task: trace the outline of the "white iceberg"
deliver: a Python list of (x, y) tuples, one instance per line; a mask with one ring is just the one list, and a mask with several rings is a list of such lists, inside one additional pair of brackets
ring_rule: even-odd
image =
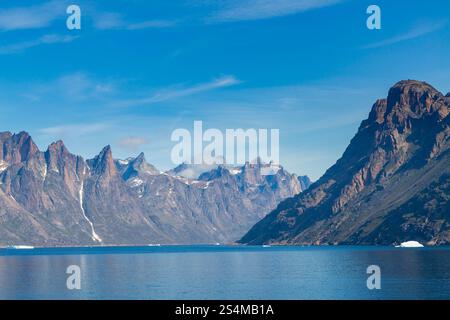
[(28, 250), (33, 249), (35, 248), (33, 246), (23, 245), (14, 245), (12, 246), (7, 247), (7, 249), (24, 250)]
[(422, 244), (416, 241), (406, 241), (408, 242), (404, 242), (397, 246), (395, 247), (410, 248), (414, 248), (425, 247)]

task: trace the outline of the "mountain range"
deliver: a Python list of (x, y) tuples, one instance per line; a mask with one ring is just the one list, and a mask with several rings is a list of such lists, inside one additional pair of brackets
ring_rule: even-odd
[[(95, 245), (128, 245), (208, 243), (227, 243), (237, 241), (253, 225), (262, 218), (281, 201), (298, 193), (308, 186), (309, 179), (291, 174), (281, 168), (274, 176), (261, 176), (261, 169), (267, 165), (259, 162), (238, 167), (217, 166), (210, 168), (198, 168), (184, 164), (168, 172), (161, 172), (145, 160), (144, 154), (124, 160), (114, 160), (110, 146), (105, 147), (94, 159), (85, 160), (81, 157), (70, 153), (61, 140), (51, 144), (45, 152), (40, 151), (29, 134), (25, 132), (14, 134), (4, 131), (0, 136), (0, 245), (68, 246)], [(188, 168), (189, 173), (196, 172), (198, 176), (183, 176)]]
[(283, 201), (268, 215), (253, 227), (239, 242), (248, 244), (333, 245), (339, 244), (376, 245), (389, 245), (411, 240), (415, 240), (428, 245), (450, 244), (450, 138), (449, 117), (450, 94), (444, 95), (425, 82), (408, 80), (398, 82), (389, 91), (387, 98), (376, 101), (367, 119), (362, 122), (356, 134), (339, 160), (317, 181), (306, 191)]
[(198, 166), (183, 164), (166, 172), (161, 172), (145, 160), (144, 154), (124, 160), (114, 160), (110, 146), (105, 147), (95, 158), (86, 160), (69, 152), (62, 140), (51, 144), (46, 151), (40, 151), (28, 133), (0, 132), (0, 245), (70, 246), (87, 245), (121, 245), (227, 243), (236, 242), (253, 245), (268, 244), (297, 245), (390, 245), (412, 240), (428, 245), (450, 244), (450, 94), (444, 95), (425, 82), (408, 80), (398, 82), (389, 90), (387, 98), (377, 100), (340, 159), (317, 181), (312, 184), (308, 177), (290, 174), (281, 166), (270, 175), (261, 174), (273, 170), (272, 165), (258, 162), (237, 167), (224, 165)]

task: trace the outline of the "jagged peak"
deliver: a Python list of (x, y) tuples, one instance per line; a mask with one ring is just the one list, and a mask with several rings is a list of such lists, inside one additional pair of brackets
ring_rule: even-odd
[(133, 163), (138, 164), (138, 163), (142, 163), (146, 162), (145, 155), (142, 151), (135, 159), (134, 157)]
[(69, 153), (68, 149), (67, 148), (62, 140), (58, 140), (58, 141), (51, 143), (48, 147), (47, 151), (50, 152), (54, 152)]
[(88, 162), (95, 173), (99, 174), (108, 173), (109, 175), (113, 175), (116, 173), (116, 169), (112, 154), (111, 146), (107, 144), (102, 150), (94, 159), (90, 160), (88, 160)]
[(28, 132), (24, 131), (20, 131), (19, 133), (15, 133), (14, 132), (13, 137), (16, 137), (20, 139), (26, 139), (30, 137), (30, 134)]
[(5, 157), (9, 158), (8, 161), (12, 161), (14, 163), (23, 162), (28, 160), (37, 153), (40, 151), (37, 146), (34, 142), (29, 134), (25, 131), (21, 131), (21, 132), (13, 134), (9, 132), (4, 132), (1, 137), (3, 141), (1, 142), (8, 145), (5, 153), (5, 150), (0, 150), (0, 155), (3, 159)]
[(62, 140), (58, 140), (54, 142), (50, 145), (54, 145), (60, 147), (65, 147), (64, 142)]
[(33, 140), (29, 133), (24, 131), (22, 131), (14, 135), (10, 138), (17, 144), (20, 145), (27, 143), (30, 144), (35, 145)]
[(98, 156), (98, 157), (102, 159), (111, 157), (112, 159), (112, 150), (110, 145), (108, 145), (104, 147)]

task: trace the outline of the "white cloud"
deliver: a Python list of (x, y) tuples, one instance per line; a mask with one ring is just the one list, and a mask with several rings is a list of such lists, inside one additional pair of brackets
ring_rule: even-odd
[(217, 89), (231, 86), (241, 83), (238, 79), (233, 76), (228, 75), (217, 78), (207, 83), (203, 83), (195, 85), (189, 87), (171, 88), (163, 90), (157, 92), (151, 96), (145, 98), (132, 100), (123, 101), (118, 103), (117, 106), (121, 106), (123, 107), (136, 105), (153, 104), (193, 95), (214, 90)]
[(92, 98), (95, 101), (105, 99), (110, 95), (115, 93), (115, 83), (108, 79), (97, 79), (83, 72), (74, 72), (76, 73), (67, 74), (58, 78), (53, 80), (22, 85), (22, 95), (32, 101), (46, 101), (53, 102), (58, 101), (58, 103), (76, 102), (85, 101)]
[(49, 35), (45, 35), (37, 39), (26, 41), (0, 46), (0, 55), (12, 54), (24, 51), (24, 50), (43, 45), (62, 43), (67, 43), (71, 42), (79, 37), (76, 36), (66, 36), (51, 34)]
[(47, 136), (65, 137), (69, 136), (71, 137), (75, 136), (77, 137), (98, 132), (107, 129), (110, 125), (106, 123), (89, 123), (87, 124), (72, 124), (42, 128), (38, 130), (38, 133)]
[(120, 139), (118, 143), (121, 148), (129, 150), (134, 152), (138, 150), (141, 146), (149, 144), (149, 139), (145, 137), (139, 136), (128, 136), (130, 137), (125, 137), (121, 139)]
[(289, 15), (314, 9), (333, 5), (343, 1), (341, 0), (279, 0), (275, 1), (271, 0), (233, 0), (229, 1), (226, 1), (221, 9), (207, 19), (210, 22), (225, 22), (251, 20), (257, 20)]
[(0, 30), (5, 31), (29, 29), (34, 29), (47, 27), (59, 17), (65, 17), (65, 6), (64, 1), (55, 1), (57, 0), (38, 5), (26, 7), (19, 7), (4, 9), (0, 10)]
[(363, 47), (365, 49), (369, 49), (382, 47), (417, 38), (439, 30), (443, 28), (447, 25), (447, 21), (438, 21), (430, 23), (430, 22), (417, 25), (405, 33), (400, 35), (398, 35), (388, 39), (370, 44)]

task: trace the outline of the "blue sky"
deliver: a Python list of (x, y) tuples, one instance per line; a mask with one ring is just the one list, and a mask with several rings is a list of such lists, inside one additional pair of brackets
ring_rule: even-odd
[[(227, 1), (193, 0), (166, 1), (120, 0), (114, 1), (2, 1), (0, 7), (0, 131), (29, 131), (42, 150), (54, 140), (63, 139), (71, 152), (92, 158), (108, 143), (112, 146), (115, 158), (126, 158), (144, 150), (148, 161), (163, 169), (171, 169), (170, 151), (174, 144), (169, 138), (175, 128), (193, 128), (193, 120), (202, 120), (205, 128), (280, 128), (280, 161), (288, 170), (300, 174), (307, 174), (316, 179), (339, 158), (376, 99), (385, 96), (389, 87), (401, 79), (416, 79), (426, 81), (445, 93), (450, 91), (450, 22), (448, 18), (450, 2), (441, 0), (418, 1), (310, 0), (231, 0)], [(70, 31), (66, 28), (66, 7), (72, 3), (80, 6), (82, 11), (82, 29)], [(368, 30), (366, 26), (366, 9), (371, 3), (381, 6), (382, 30)]]

